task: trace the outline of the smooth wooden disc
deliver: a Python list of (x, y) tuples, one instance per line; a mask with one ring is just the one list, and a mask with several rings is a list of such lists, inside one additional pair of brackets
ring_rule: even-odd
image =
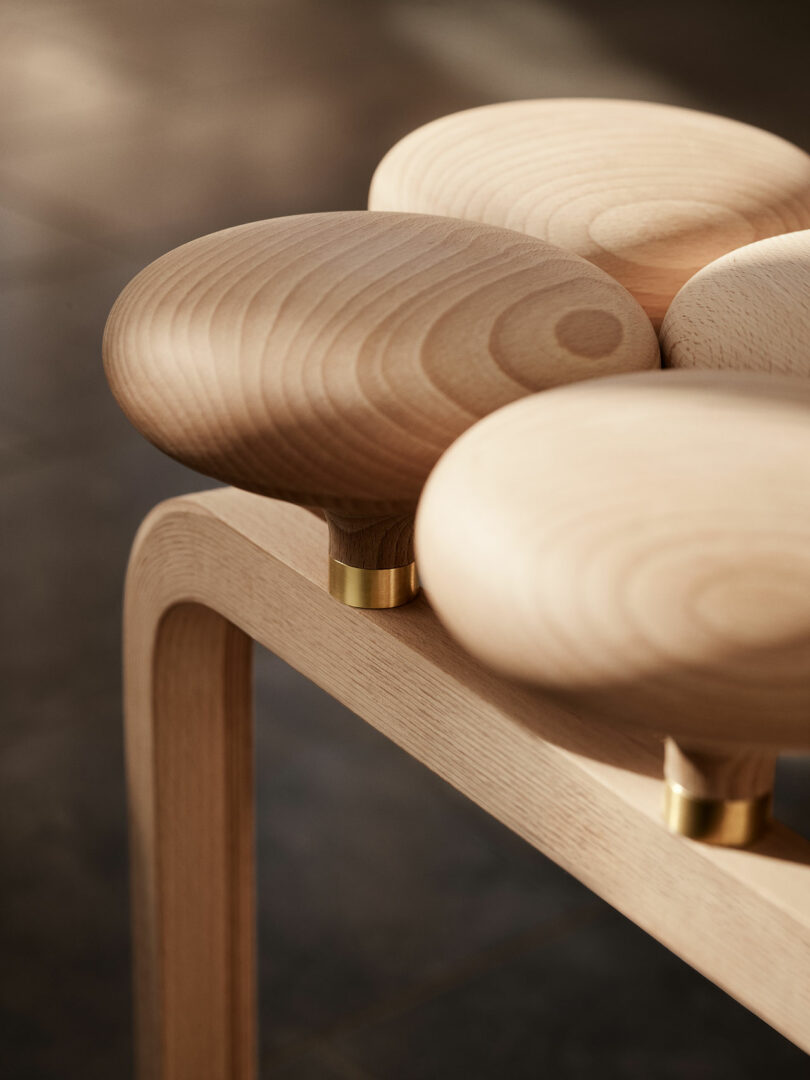
[(633, 298), (607, 275), (577, 257), (517, 232), (423, 215), (349, 212), (284, 218), (245, 225), (204, 237), (167, 254), (140, 273), (123, 292), (110, 315), (104, 338), (105, 366), (113, 391), (132, 422), (161, 449), (203, 473), (251, 491), (348, 514), (371, 515), (413, 510), (424, 480), (443, 449), (478, 418), (530, 392), (606, 373), (658, 367), (658, 344), (648, 319)]
[(478, 423), (450, 448), (428, 480), (417, 516), (416, 542), (422, 582), (442, 621), (471, 652), (498, 670), (566, 696), (617, 723), (632, 722), (680, 738), (720, 745), (810, 746), (810, 382), (798, 379), (713, 372), (662, 372), (599, 380), (527, 398)]
[(696, 274), (678, 293), (668, 311), (660, 330), (666, 365), (675, 368), (704, 368), (759, 371), (780, 374), (810, 376), (810, 229), (763, 240), (723, 256)]
[(537, 236), (586, 257), (622, 282), (637, 297), (657, 326), (676, 292), (696, 271), (725, 252), (769, 236), (810, 227), (810, 156), (773, 134), (729, 119), (677, 107), (640, 102), (586, 99), (552, 99), (494, 104), (437, 119), (407, 136), (382, 160), (372, 181), (370, 209), (435, 213), (506, 226)]

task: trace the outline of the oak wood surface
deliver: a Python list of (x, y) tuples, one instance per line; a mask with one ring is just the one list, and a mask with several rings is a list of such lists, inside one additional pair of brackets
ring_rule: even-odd
[[(380, 613), (348, 609), (327, 597), (322, 552), (327, 526), (299, 508), (228, 489), (174, 500), (157, 508), (144, 524), (133, 559), (132, 582), (137, 582), (141, 617), (152, 611), (136, 638), (140, 644), (128, 667), (133, 684), (150, 669), (145, 643), (164, 612), (179, 602), (207, 605), (287, 661), (554, 860), (803, 1048), (810, 1050), (810, 843), (778, 824), (750, 852), (714, 848), (673, 837), (659, 824), (661, 741), (644, 731), (607, 733), (588, 713), (566, 710), (534, 690), (503, 680), (482, 667), (447, 637), (423, 598), (397, 611)], [(150, 745), (135, 736), (151, 729), (145, 696), (130, 697), (130, 775), (135, 779), (151, 775)], [(132, 792), (136, 834), (153, 813), (158, 827), (168, 827), (165, 806), (154, 802), (154, 788), (136, 781)], [(186, 772), (175, 781), (191, 787), (207, 774), (198, 754), (176, 759)], [(139, 891), (148, 926), (160, 925), (153, 892)], [(181, 962), (170, 938), (164, 938), (165, 959)], [(213, 1069), (192, 1074), (202, 1080), (221, 1075)], [(188, 916), (201, 927), (196, 908)]]
[(474, 654), (503, 673), (535, 683), (570, 700), (599, 708), (610, 724), (635, 723), (681, 739), (728, 749), (810, 746), (810, 389), (806, 380), (726, 372), (659, 372), (593, 381), (520, 401), (480, 422), (449, 449), (427, 482), (417, 517), (417, 552), (424, 586), (446, 626)]
[(251, 640), (220, 614), (175, 592), (168, 603), (158, 569), (152, 563), (156, 538), (148, 532), (136, 539), (127, 580), (124, 627), (126, 748), (129, 801), (136, 1052), (138, 1080), (253, 1080), (256, 1074), (255, 932)]
[[(112, 389), (131, 422), (160, 448), (198, 471), (252, 491), (324, 509), (334, 516), (333, 544), (354, 566), (390, 566), (412, 540), (398, 529), (375, 530), (373, 519), (412, 514), (425, 477), (445, 447), (479, 417), (530, 392), (607, 373), (648, 369), (660, 365), (656, 336), (639, 306), (614, 280), (584, 260), (514, 231), (422, 215), (351, 212), (282, 218), (229, 229), (186, 244), (149, 265), (127, 286), (110, 314), (104, 338), (105, 366)], [(365, 532), (348, 518), (370, 521)]]
[(618, 279), (634, 294), (658, 326), (674, 294), (702, 266), (735, 248), (772, 235), (810, 227), (810, 156), (775, 135), (730, 119), (672, 106), (644, 102), (590, 99), (549, 99), (493, 104), (440, 118), (407, 135), (383, 158), (373, 178), (368, 205), (375, 210), (420, 211), (507, 226), (544, 239), (582, 255)]
[(688, 281), (674, 299), (661, 326), (661, 342), (666, 365), (675, 368), (708, 368), (759, 371), (776, 374), (810, 376), (810, 229), (767, 239), (738, 249), (709, 264)]

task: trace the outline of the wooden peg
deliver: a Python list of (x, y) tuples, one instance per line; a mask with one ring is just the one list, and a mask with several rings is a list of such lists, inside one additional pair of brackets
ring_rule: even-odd
[(545, 239), (589, 259), (623, 283), (658, 326), (675, 293), (698, 269), (732, 249), (774, 235), (810, 227), (810, 155), (775, 135), (726, 118), (668, 105), (631, 101), (583, 99), (552, 99), (495, 104), (443, 117), (409, 134), (386, 155), (375, 173), (369, 199), (370, 209), (434, 213), (505, 226)]
[(673, 300), (661, 327), (661, 341), (666, 366), (677, 368), (709, 368), (810, 376), (810, 229), (771, 238), (742, 247), (709, 264), (688, 281)]
[(666, 736), (667, 820), (672, 829), (697, 838), (736, 845), (753, 841), (767, 818), (775, 753), (781, 749), (810, 748), (810, 382), (793, 378), (718, 372), (665, 372), (599, 380), (527, 398), (481, 421), (448, 450), (427, 482), (417, 518), (417, 551), (426, 592), (443, 622), (472, 653), (502, 673), (539, 685), (603, 719), (605, 741), (617, 725), (638, 724)]
[(425, 478), (444, 449), (478, 418), (528, 393), (599, 375), (658, 367), (656, 335), (640, 307), (620, 285), (583, 259), (518, 233), (485, 225), (411, 214), (348, 212), (299, 216), (253, 223), (203, 237), (156, 260), (127, 285), (110, 314), (104, 337), (105, 366), (113, 392), (132, 423), (162, 450), (201, 472), (247, 490), (325, 511), (330, 531), (330, 589), (340, 599), (354, 606), (391, 607), (411, 599), (417, 587), (412, 548), (413, 514)]

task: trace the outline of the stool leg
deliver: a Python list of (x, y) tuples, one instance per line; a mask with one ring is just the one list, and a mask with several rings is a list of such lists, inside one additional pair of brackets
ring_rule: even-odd
[(149, 599), (133, 586), (128, 590), (125, 623), (125, 700), (133, 906), (137, 1080), (253, 1080), (256, 1075), (255, 968), (254, 809), (251, 682), (251, 639), (226, 619), (199, 604), (185, 603), (150, 612)]

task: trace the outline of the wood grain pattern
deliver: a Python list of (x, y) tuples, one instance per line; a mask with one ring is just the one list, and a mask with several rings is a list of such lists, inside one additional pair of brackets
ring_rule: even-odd
[(741, 248), (709, 264), (687, 282), (674, 299), (661, 327), (661, 340), (666, 365), (675, 368), (704, 368), (759, 371), (785, 375), (810, 376), (810, 229), (760, 241)]
[(671, 736), (727, 748), (810, 747), (810, 385), (805, 380), (713, 372), (666, 372), (600, 380), (520, 401), (482, 421), (448, 451), (427, 483), (417, 518), (417, 554), (425, 587), (442, 620), (469, 650), (500, 672), (531, 681), (576, 703), (600, 710), (613, 724), (632, 722)]
[(220, 615), (178, 593), (170, 602), (151, 586), (157, 569), (150, 561), (157, 538), (149, 531), (135, 542), (127, 581), (125, 611), (125, 705), (134, 954), (136, 1069), (139, 1080), (252, 1080), (257, 1074), (251, 652), (251, 639)]
[(361, 533), (361, 551), (342, 560), (357, 565), (390, 565), (387, 547), (409, 547), (410, 536), (392, 541), (346, 523), (346, 518), (382, 518), (412, 514), (425, 477), (445, 447), (481, 416), (530, 392), (607, 373), (647, 369), (660, 365), (654, 330), (635, 301), (607, 275), (577, 257), (517, 233), (486, 226), (419, 215), (357, 212), (300, 216), (255, 223), (208, 236), (175, 250), (143, 270), (123, 292), (110, 315), (104, 338), (105, 365), (112, 389), (131, 422), (160, 448), (198, 471), (255, 492), (324, 509), (336, 516), (332, 546), (345, 549), (353, 533)]
[(776, 755), (770, 752), (730, 751), (726, 748), (721, 752), (710, 746), (680, 742), (668, 737), (665, 742), (664, 774), (669, 780), (681, 786), (693, 796), (701, 799), (730, 800), (748, 799), (767, 794), (773, 790)]
[(584, 99), (551, 99), (511, 102), (482, 107), (438, 119), (405, 137), (384, 157), (373, 178), (369, 201), (370, 209), (435, 213), (506, 226), (544, 239), (584, 256), (623, 282), (658, 326), (674, 294), (698, 269), (732, 249), (769, 236), (810, 227), (810, 156), (774, 135), (725, 118), (671, 106), (640, 102)]
[[(660, 824), (661, 741), (644, 731), (607, 731), (587, 713), (565, 710), (535, 690), (502, 679), (483, 668), (445, 634), (424, 599), (389, 613), (358, 611), (333, 603), (325, 591), (326, 571), (322, 556), (327, 526), (299, 508), (230, 489), (174, 500), (156, 509), (144, 525), (133, 560), (132, 581), (153, 619), (182, 600), (207, 605), (295, 667), (536, 847), (803, 1048), (810, 1050), (810, 842), (777, 824), (750, 852), (695, 844), (670, 835)], [(149, 745), (130, 738), (133, 775), (149, 770)], [(191, 786), (201, 774), (198, 757), (186, 758), (184, 783)], [(209, 1080), (214, 1070), (162, 1076), (160, 1080)], [(137, 788), (138, 807), (144, 810), (143, 789)], [(166, 811), (156, 805), (158, 828)]]

